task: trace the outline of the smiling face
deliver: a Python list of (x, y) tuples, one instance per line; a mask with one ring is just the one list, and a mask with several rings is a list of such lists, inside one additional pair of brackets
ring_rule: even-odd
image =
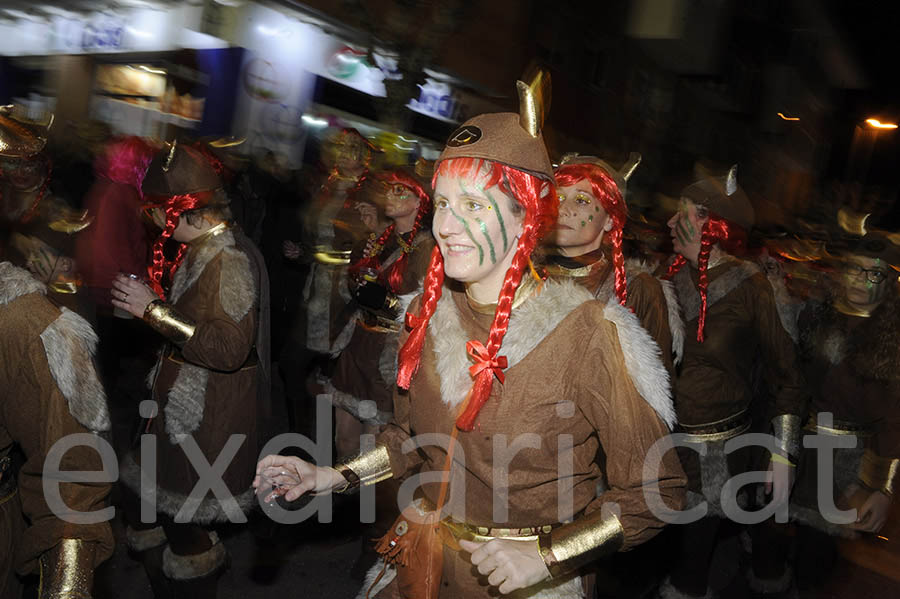
[(673, 248), (675, 252), (682, 255), (690, 261), (696, 264), (700, 252), (702, 229), (708, 218), (708, 211), (704, 206), (700, 206), (683, 196), (680, 201), (678, 212), (669, 219), (668, 224), (673, 243)]
[(573, 257), (585, 254), (599, 248), (605, 232), (611, 231), (612, 221), (599, 200), (593, 195), (591, 183), (588, 179), (581, 179), (573, 185), (558, 188), (559, 206), (559, 214), (556, 228), (551, 241), (556, 244), (563, 255)]
[(522, 211), (513, 209), (519, 206), (514, 199), (501, 191), (498, 187), (484, 188), (485, 177), (483, 172), (476, 176), (439, 175), (437, 179), (435, 189), (435, 209), (432, 229), (443, 256), (445, 275), (461, 282), (492, 290), (499, 294), (506, 271), (511, 265), (522, 230)]

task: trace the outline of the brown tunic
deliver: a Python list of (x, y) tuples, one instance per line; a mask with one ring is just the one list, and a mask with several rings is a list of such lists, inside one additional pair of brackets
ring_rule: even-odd
[[(461, 478), (452, 480), (449, 505), (455, 518), (480, 526), (526, 527), (553, 523), (593, 512), (608, 502), (619, 505), (626, 549), (650, 539), (663, 525), (650, 511), (645, 501), (645, 485), (657, 483), (662, 500), (676, 509), (682, 504), (684, 477), (674, 452), (667, 453), (656, 477), (644, 478), (643, 461), (649, 447), (669, 431), (653, 407), (638, 394), (629, 377), (615, 325), (604, 316), (604, 304), (589, 300), (573, 308), (544, 338), (532, 339), (533, 349), (505, 370), (505, 383), (496, 382), (472, 432), (461, 432), (455, 460)], [(429, 333), (410, 391), (395, 396), (395, 420), (377, 439), (389, 449), (393, 476), (399, 477), (419, 465), (424, 473), (442, 470), (446, 448), (428, 444), (417, 451), (403, 452), (400, 445), (411, 437), (431, 433), (448, 435), (454, 425), (456, 411), (441, 400), (465, 389), (442, 394), (442, 383), (451, 375), (437, 356), (434, 335)], [(430, 331), (441, 330), (464, 343), (471, 338), (486, 342), (492, 316), (472, 309), (464, 293), (444, 288), (448, 309), (458, 316), (462, 328), (455, 333), (451, 322), (440, 322), (437, 312), (429, 324)], [(489, 587), (473, 575), (460, 555), (445, 551), (445, 581), (440, 597), (490, 597)], [(572, 513), (558, 513), (559, 464), (571, 458)], [(507, 448), (518, 439), (530, 441), (510, 459), (506, 481), (495, 459), (495, 445)], [(598, 497), (596, 491), (602, 468), (594, 460), (601, 445), (605, 453), (608, 490)], [(576, 289), (548, 282), (542, 294), (571, 294)], [(501, 505), (508, 496), (508, 516), (501, 520), (494, 515), (494, 499)], [(433, 502), (437, 500), (438, 484), (423, 484), (424, 494)], [(453, 502), (454, 486), (464, 485), (462, 502)], [(521, 311), (544, 297), (532, 297), (517, 309)], [(513, 355), (516, 349), (505, 344), (501, 354)], [(560, 443), (570, 440), (572, 450), (560, 449)], [(417, 299), (410, 310), (417, 313)]]
[[(34, 571), (38, 557), (67, 537), (95, 543), (95, 566), (111, 556), (114, 541), (108, 522), (93, 524), (72, 524), (59, 519), (47, 504), (42, 486), (45, 457), (55, 442), (69, 434), (89, 434), (88, 445), (78, 445), (64, 454), (59, 466), (60, 471), (103, 471), (103, 464), (97, 449), (101, 441), (93, 431), (109, 426), (105, 397), (93, 371), (91, 343), (78, 335), (90, 330), (86, 322), (77, 318), (80, 333), (73, 332), (66, 319), (75, 318), (72, 313), (61, 319), (61, 310), (44, 297), (43, 287), (31, 279), (32, 288), (25, 295), (18, 295), (6, 275), (9, 263), (0, 263), (0, 324), (0, 456), (15, 442), (27, 457), (18, 474), (18, 492), (0, 501), (0, 593), (10, 589), (12, 565), (22, 574)], [(105, 508), (111, 483), (60, 482), (59, 487), (63, 502), (73, 511), (92, 512)], [(48, 353), (53, 342), (40, 336), (55, 327), (72, 343), (55, 347), (65, 357), (57, 358), (58, 367), (70, 371), (73, 366), (79, 370), (69, 373), (80, 393), (70, 399), (60, 390), (48, 361)], [(85, 420), (89, 418), (98, 425), (91, 430), (73, 417), (73, 410)], [(82, 391), (78, 383), (90, 379), (94, 395)], [(16, 269), (18, 276), (31, 278), (23, 270)]]
[[(704, 343), (697, 342), (699, 294), (697, 290), (698, 271), (686, 265), (675, 277), (676, 290), (683, 309), (686, 329), (684, 357), (675, 385), (675, 403), (679, 424), (698, 425), (716, 422), (747, 411), (757, 418), (759, 432), (768, 432), (767, 424), (773, 416), (784, 414), (805, 416), (808, 398), (797, 362), (794, 343), (782, 324), (771, 285), (765, 276), (749, 263), (733, 260), (728, 260), (708, 271), (709, 281)], [(689, 478), (691, 491), (701, 488), (700, 465), (696, 452), (689, 451), (682, 454), (684, 468)], [(754, 392), (754, 367), (758, 362), (769, 393), (757, 398)], [(731, 475), (750, 465), (745, 461), (739, 466), (735, 462), (740, 456), (729, 456)]]
[[(347, 393), (359, 400), (374, 400), (379, 411), (391, 411), (393, 407), (393, 390), (396, 384), (396, 358), (398, 334), (381, 327), (371, 326), (375, 317), (393, 319), (394, 315), (384, 314), (380, 311), (372, 311), (356, 306), (371, 315), (361, 314), (357, 321), (351, 340), (338, 359), (332, 381), (336, 389)], [(411, 294), (420, 287), (427, 271), (435, 241), (429, 231), (424, 231), (417, 235), (414, 249), (410, 252), (404, 278), (396, 295)], [(380, 255), (384, 264), (382, 272), (394, 262), (389, 259), (401, 250), (394, 236), (385, 245)], [(365, 244), (361, 244), (354, 252), (353, 259), (361, 259)]]
[[(672, 335), (666, 298), (660, 281), (647, 272), (639, 271), (630, 264), (626, 264), (627, 288), (626, 306), (631, 309), (660, 348), (662, 361), (670, 375), (674, 379), (674, 367)], [(556, 262), (567, 269), (580, 265), (591, 270), (586, 276), (573, 277), (576, 282), (590, 291), (598, 300), (607, 301), (615, 295), (615, 276), (613, 266), (601, 249), (573, 260), (558, 256), (554, 257)]]
[[(222, 479), (245, 511), (253, 505), (253, 497), (248, 488), (255, 472), (257, 453), (258, 384), (260, 372), (256, 353), (259, 281), (246, 254), (236, 245), (231, 230), (219, 235), (195, 241), (175, 275), (169, 299), (179, 313), (196, 321), (196, 332), (180, 350), (168, 344), (158, 365), (150, 375), (154, 400), (158, 403), (159, 415), (151, 421), (148, 432), (156, 435), (158, 511), (174, 517), (200, 478), (178, 441), (178, 433), (190, 434), (211, 465), (234, 434), (244, 436)], [(198, 523), (226, 520), (222, 504), (209, 493), (192, 520)], [(139, 488), (133, 468), (127, 468), (122, 477), (132, 490)]]

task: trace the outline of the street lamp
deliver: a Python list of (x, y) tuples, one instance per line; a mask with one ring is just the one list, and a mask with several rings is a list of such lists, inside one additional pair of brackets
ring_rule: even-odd
[(874, 118), (870, 118), (865, 121), (871, 128), (880, 129), (897, 129), (899, 125), (892, 123), (882, 123), (878, 120)]

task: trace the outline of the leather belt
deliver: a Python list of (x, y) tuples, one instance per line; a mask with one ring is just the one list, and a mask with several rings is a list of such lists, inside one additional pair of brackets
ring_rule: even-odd
[[(234, 371), (228, 371), (231, 372), (236, 372), (256, 368), (259, 362), (257, 353), (255, 347), (253, 348), (242, 366)], [(186, 361), (178, 348), (171, 345), (165, 358), (177, 364), (184, 364)]]
[(717, 421), (701, 424), (678, 424), (678, 431), (687, 435), (686, 441), (695, 443), (721, 441), (727, 440), (737, 436), (749, 430), (752, 423), (750, 415), (746, 409), (736, 414)]

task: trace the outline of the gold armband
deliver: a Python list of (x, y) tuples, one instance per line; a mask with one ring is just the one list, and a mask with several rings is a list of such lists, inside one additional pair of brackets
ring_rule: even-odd
[(40, 582), (38, 594), (39, 599), (90, 599), (93, 579), (94, 544), (75, 539), (62, 539), (59, 544), (43, 554), (40, 559)]
[(182, 346), (188, 342), (194, 334), (196, 329), (196, 323), (191, 319), (181, 314), (172, 306), (160, 300), (154, 300), (147, 306), (142, 319), (158, 332), (178, 346)]
[(391, 478), (392, 474), (388, 450), (385, 446), (379, 445), (372, 450), (335, 465), (334, 469), (341, 473), (348, 482), (345, 486), (333, 492), (338, 493), (345, 493), (355, 490), (361, 486), (368, 486), (387, 479)]
[(599, 511), (589, 516), (583, 517), (554, 530), (549, 534), (541, 534), (538, 539), (538, 548), (552, 579), (574, 570), (601, 557), (617, 552), (624, 543), (624, 530), (618, 518), (613, 514), (602, 515)]
[(859, 469), (859, 479), (863, 484), (871, 489), (880, 491), (890, 496), (894, 495), (895, 480), (900, 469), (900, 459), (892, 458), (884, 458), (867, 449), (863, 454)]
[(773, 433), (777, 440), (776, 452), (796, 463), (799, 455), (802, 426), (802, 421), (800, 416), (789, 414), (783, 414), (772, 418)]

